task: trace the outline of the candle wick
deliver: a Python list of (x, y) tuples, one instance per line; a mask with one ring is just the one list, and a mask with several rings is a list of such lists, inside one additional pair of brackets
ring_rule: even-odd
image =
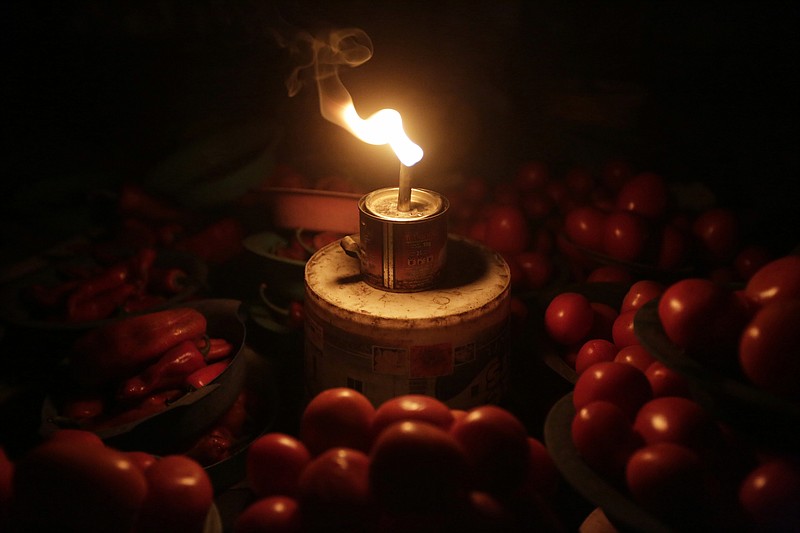
[(410, 210), (411, 188), (411, 167), (405, 165), (401, 162), (400, 166), (399, 181), (398, 193), (397, 210), (403, 212), (407, 212)]

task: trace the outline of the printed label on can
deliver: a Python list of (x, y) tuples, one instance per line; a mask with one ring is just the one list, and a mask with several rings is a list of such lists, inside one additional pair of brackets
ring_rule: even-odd
[(507, 387), (507, 361), (509, 346), (508, 320), (503, 320), (484, 330), (475, 332), (470, 339), (446, 339), (436, 344), (402, 346), (383, 343), (376, 339), (343, 330), (322, 322), (310, 309), (306, 317), (305, 364), (306, 382), (309, 394), (313, 395), (327, 388), (344, 385), (361, 392), (377, 405), (393, 397), (405, 394), (426, 394), (438, 398), (453, 408), (467, 408), (486, 403), (498, 403)]

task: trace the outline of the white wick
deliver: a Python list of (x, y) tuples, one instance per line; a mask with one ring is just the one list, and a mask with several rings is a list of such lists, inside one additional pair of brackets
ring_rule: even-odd
[(411, 178), (412, 174), (411, 167), (401, 163), (400, 166), (397, 211), (406, 212), (410, 210), (411, 188)]

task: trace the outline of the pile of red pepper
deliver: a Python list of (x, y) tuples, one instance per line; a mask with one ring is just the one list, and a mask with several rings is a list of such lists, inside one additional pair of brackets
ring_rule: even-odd
[(165, 410), (170, 404), (187, 393), (207, 385), (225, 370), (236, 353), (233, 344), (224, 338), (215, 338), (208, 335), (206, 317), (196, 309), (189, 307), (178, 307), (124, 318), (90, 330), (75, 340), (68, 362), (69, 372), (67, 382), (57, 402), (62, 423), (96, 431), (122, 426)]

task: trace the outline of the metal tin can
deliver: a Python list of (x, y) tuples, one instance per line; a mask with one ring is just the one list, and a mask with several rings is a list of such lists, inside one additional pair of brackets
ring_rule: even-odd
[(360, 391), (377, 405), (390, 398), (405, 394), (425, 394), (438, 398), (453, 408), (465, 408), (500, 401), (507, 387), (508, 371), (510, 300), (510, 270), (503, 257), (474, 241), (453, 235), (448, 238), (448, 260), (443, 270), (441, 282), (433, 289), (415, 292), (392, 292), (368, 285), (360, 274), (358, 264), (335, 242), (317, 251), (307, 263), (305, 274), (305, 380), (307, 393), (312, 396), (327, 388), (345, 386)]
[(435, 192), (423, 189), (412, 189), (409, 211), (397, 210), (398, 188), (387, 188), (374, 191), (362, 197), (359, 202), (359, 242), (355, 245), (350, 241), (349, 251), (359, 258), (362, 277), (368, 284), (388, 291), (409, 292), (425, 290), (433, 287), (441, 281), (447, 253), (447, 212), (450, 204), (445, 197)]

